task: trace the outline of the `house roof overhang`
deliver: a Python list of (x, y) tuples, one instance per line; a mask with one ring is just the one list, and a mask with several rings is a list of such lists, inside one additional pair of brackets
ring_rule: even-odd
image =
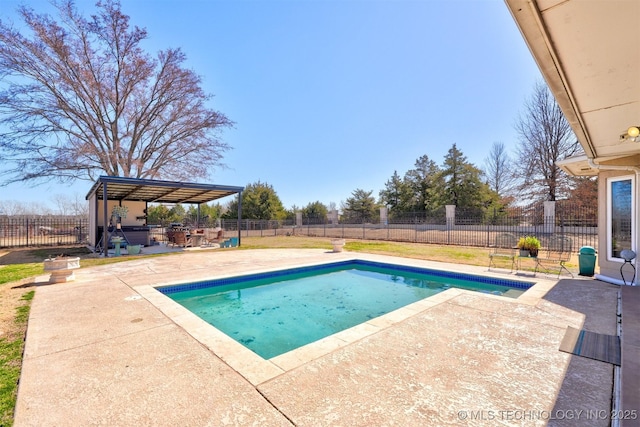
[(106, 176), (100, 176), (87, 194), (86, 199), (96, 196), (98, 200), (103, 200), (106, 188), (106, 200), (137, 201), (164, 203), (186, 203), (197, 204), (204, 203), (242, 192), (244, 187), (181, 182)]
[(623, 137), (629, 127), (640, 125), (640, 75), (638, 68), (640, 61), (640, 33), (636, 24), (640, 21), (640, 1), (627, 0), (593, 1), (569, 0), (505, 0), (508, 7), (545, 79), (583, 148), (587, 159), (606, 159), (614, 164), (624, 164), (634, 160), (640, 152), (640, 144)]
[(574, 176), (597, 176), (599, 170), (589, 162), (590, 159), (585, 155), (581, 155), (567, 158), (556, 162), (557, 166), (564, 170), (568, 174)]

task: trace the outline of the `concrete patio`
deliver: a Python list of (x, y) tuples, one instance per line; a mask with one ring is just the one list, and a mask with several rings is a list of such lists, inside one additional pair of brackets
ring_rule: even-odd
[[(506, 272), (487, 272), (486, 268), (350, 253), (332, 253), (321, 250), (274, 250), (198, 251), (77, 270), (75, 282), (38, 287), (32, 306), (16, 409), (15, 426), (68, 425), (294, 425), (307, 426), (330, 425), (610, 425), (614, 365), (557, 351), (568, 326), (615, 336), (618, 286), (588, 279), (561, 279), (511, 275)], [(348, 259), (352, 257), (533, 281), (537, 284), (517, 300), (453, 289), (318, 343), (266, 361), (238, 349), (214, 329), (172, 304), (150, 285), (170, 284)]]

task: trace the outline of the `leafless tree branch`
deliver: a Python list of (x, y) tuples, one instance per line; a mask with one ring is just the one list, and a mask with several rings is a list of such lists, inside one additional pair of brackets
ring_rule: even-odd
[(92, 180), (98, 175), (187, 180), (207, 177), (213, 168), (223, 166), (223, 155), (230, 147), (220, 139), (221, 130), (234, 125), (225, 115), (208, 107), (211, 97), (202, 90), (200, 76), (182, 66), (186, 59), (180, 49), (166, 49), (153, 58), (141, 49), (140, 44), (147, 36), (146, 30), (130, 26), (129, 17), (122, 14), (118, 0), (105, 0), (97, 3), (98, 13), (87, 20), (79, 14), (71, 0), (53, 2), (59, 13), (58, 21), (47, 15), (38, 14), (28, 7), (18, 8), (29, 34), (25, 35), (0, 20), (0, 161), (6, 166), (0, 173), (4, 184), (20, 181), (87, 179)]
[(517, 121), (515, 128), (520, 138), (520, 144), (518, 148), (518, 169), (515, 171), (520, 180), (519, 188), (523, 196), (535, 200), (547, 200), (552, 201), (567, 195), (570, 188), (570, 184), (567, 176), (555, 163), (575, 154), (579, 148), (578, 142), (561, 110), (546, 85), (539, 83), (535, 86), (533, 96), (526, 102), (524, 112)]

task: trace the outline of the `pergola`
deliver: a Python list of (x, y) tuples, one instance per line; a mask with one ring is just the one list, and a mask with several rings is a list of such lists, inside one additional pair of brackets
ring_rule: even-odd
[[(94, 199), (93, 212), (98, 219), (99, 200), (132, 201), (151, 203), (181, 203), (198, 204), (198, 214), (200, 204), (205, 203), (231, 195), (238, 194), (238, 242), (240, 246), (241, 229), (242, 199), (241, 195), (244, 187), (182, 182), (133, 178), (106, 176), (100, 176), (86, 196), (87, 200)], [(103, 230), (108, 230), (108, 212), (106, 201), (103, 205)], [(106, 257), (107, 253), (104, 249), (105, 245), (101, 245)]]

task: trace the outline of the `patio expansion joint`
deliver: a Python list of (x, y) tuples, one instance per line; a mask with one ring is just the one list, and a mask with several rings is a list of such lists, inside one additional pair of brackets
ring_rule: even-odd
[(46, 353), (40, 354), (36, 356), (26, 356), (25, 354), (25, 359), (37, 360), (46, 357), (53, 355), (60, 354), (67, 352), (108, 342), (121, 338), (135, 335), (149, 331), (161, 328), (165, 328), (172, 325), (172, 323), (166, 323), (164, 324), (158, 325), (123, 334), (111, 336), (111, 337), (99, 340), (84, 343), (84, 344), (65, 348), (63, 349)]
[(269, 397), (258, 388), (259, 385), (254, 385), (252, 384), (253, 387), (260, 396), (279, 413), (293, 426), (296, 426), (296, 423), (284, 412), (274, 403), (272, 401)]

